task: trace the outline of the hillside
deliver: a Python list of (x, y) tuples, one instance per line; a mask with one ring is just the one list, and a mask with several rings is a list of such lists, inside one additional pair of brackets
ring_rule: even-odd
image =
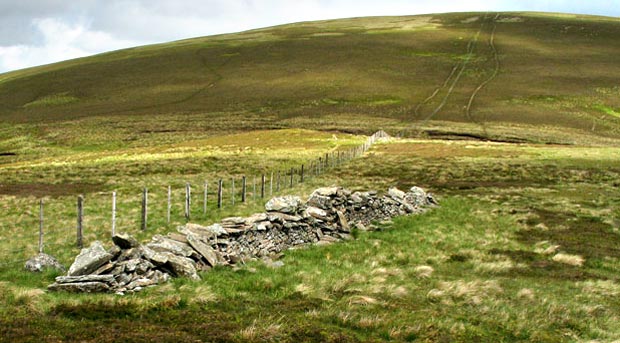
[[(121, 129), (131, 127), (137, 141), (144, 135), (192, 132), (210, 130), (220, 118), (227, 118), (233, 131), (259, 128), (294, 127), (355, 132), (370, 132), (380, 127), (410, 135), (425, 133), (432, 136), (456, 135), (514, 141), (524, 140), (567, 143), (620, 137), (620, 43), (617, 39), (620, 21), (614, 18), (536, 13), (461, 13), (418, 16), (359, 18), (293, 24), (233, 34), (196, 38), (164, 44), (133, 48), (0, 75), (0, 118), (4, 125), (24, 124), (27, 132), (30, 124), (52, 125), (78, 119), (87, 120), (87, 126), (128, 119)], [(30, 133), (49, 144), (63, 144), (52, 131), (35, 130)], [(2, 126), (4, 139), (14, 139), (13, 128)]]

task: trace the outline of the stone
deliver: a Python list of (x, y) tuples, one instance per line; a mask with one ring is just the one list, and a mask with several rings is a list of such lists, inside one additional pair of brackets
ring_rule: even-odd
[(77, 283), (65, 283), (63, 284), (55, 283), (48, 286), (48, 290), (53, 291), (62, 291), (74, 293), (101, 293), (108, 292), (112, 289), (110, 287), (107, 283), (99, 282), (79, 282)]
[(122, 253), (118, 257), (117, 261), (125, 261), (134, 259), (142, 257), (143, 251), (141, 247), (139, 248), (130, 248), (122, 251)]
[(113, 258), (113, 255), (107, 252), (99, 241), (94, 241), (89, 248), (83, 248), (70, 267), (68, 272), (68, 276), (76, 276), (89, 274), (108, 262)]
[(426, 192), (421, 188), (416, 186), (413, 186), (409, 191), (409, 196), (414, 206), (421, 206), (428, 205), (428, 201)]
[(340, 230), (346, 232), (351, 232), (349, 224), (345, 216), (341, 211), (337, 211), (336, 214), (337, 212), (338, 221), (340, 225)]
[(139, 244), (137, 240), (133, 237), (128, 234), (124, 233), (116, 233), (112, 238), (113, 241), (115, 245), (122, 249), (127, 249), (137, 247)]
[(326, 196), (327, 197), (336, 196), (341, 187), (337, 187), (333, 186), (334, 187), (325, 187), (319, 188), (314, 191), (311, 196), (314, 195)]
[(208, 226), (203, 226), (196, 224), (192, 223), (188, 223), (184, 226), (182, 226), (177, 229), (180, 233), (186, 234), (190, 232), (202, 237), (216, 237), (220, 235), (226, 235), (226, 232), (223, 227), (219, 224), (215, 224)]
[(185, 235), (177, 233), (172, 232), (167, 234), (167, 238), (182, 243), (188, 244), (188, 242)]
[(115, 245), (112, 246), (112, 247), (107, 250), (107, 251), (111, 256), (112, 254), (112, 259), (113, 259), (119, 256), (123, 251), (121, 248)]
[(196, 280), (199, 280), (200, 278), (197, 273), (195, 263), (191, 259), (170, 253), (164, 253), (168, 259), (166, 266), (170, 267), (170, 269), (176, 276), (185, 277)]
[(302, 203), (300, 198), (296, 196), (284, 196), (278, 197), (273, 198), (266, 203), (265, 207), (266, 211), (271, 212), (278, 212), (290, 214), (294, 214), (297, 213)]
[(240, 217), (229, 217), (221, 220), (221, 224), (224, 226), (230, 225), (233, 226), (241, 225), (245, 225), (246, 221), (246, 218)]
[(109, 262), (100, 267), (98, 269), (91, 273), (93, 275), (99, 275), (108, 273), (116, 267), (116, 264), (112, 262)]
[(142, 246), (141, 249), (143, 253), (144, 258), (156, 265), (163, 265), (167, 263), (168, 259), (165, 254), (157, 252), (149, 248), (150, 247)]
[(396, 188), (390, 188), (388, 191), (388, 195), (400, 203), (404, 202), (405, 200), (406, 193)]
[(63, 272), (67, 269), (52, 256), (44, 253), (39, 253), (39, 254), (30, 259), (26, 262), (24, 267), (27, 271), (34, 272), (41, 272), (44, 270), (49, 269)]
[(307, 202), (307, 205), (319, 208), (324, 210), (328, 210), (332, 208), (333, 206), (331, 198), (313, 193), (309, 198)]
[(281, 223), (290, 222), (297, 222), (302, 221), (303, 218), (299, 216), (296, 216), (278, 212), (273, 212), (269, 214), (269, 221), (272, 222), (277, 222)]
[(266, 221), (268, 217), (266, 213), (256, 213), (258, 214), (254, 214), (249, 217), (245, 219), (245, 223), (250, 225), (258, 222), (262, 222)]
[(316, 207), (310, 206), (306, 208), (306, 212), (308, 215), (320, 220), (326, 221), (330, 219), (327, 212), (324, 210)]
[(139, 278), (139, 279), (132, 281), (124, 287), (128, 290), (139, 290), (143, 289), (145, 287), (157, 284), (157, 283), (159, 283), (152, 279), (146, 278)]
[(157, 252), (169, 252), (181, 256), (186, 257), (190, 256), (194, 254), (194, 250), (187, 244), (180, 242), (164, 237), (160, 235), (155, 235), (150, 243), (145, 246)]
[(112, 283), (115, 279), (114, 275), (82, 275), (80, 276), (60, 276), (55, 278), (56, 283), (60, 284), (73, 283), (95, 282)]
[(206, 261), (213, 267), (218, 264), (218, 257), (213, 248), (210, 246), (204, 243), (197, 237), (192, 234), (188, 234), (187, 239), (189, 243), (199, 254), (203, 256)]

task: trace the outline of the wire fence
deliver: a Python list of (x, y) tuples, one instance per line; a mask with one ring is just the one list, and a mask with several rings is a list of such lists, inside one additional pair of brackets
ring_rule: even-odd
[[(390, 137), (387, 133), (381, 130), (368, 137), (364, 143), (351, 149), (331, 152), (315, 159), (286, 170), (280, 169), (254, 175), (243, 175), (207, 180), (200, 184), (185, 183), (182, 187), (169, 185), (142, 188), (140, 195), (115, 191), (89, 194), (88, 200), (83, 195), (77, 196), (73, 207), (65, 201), (57, 202), (40, 199), (37, 204), (37, 212), (30, 211), (21, 225), (28, 227), (37, 227), (39, 231), (24, 232), (12, 241), (19, 242), (24, 246), (0, 245), (0, 268), (15, 268), (26, 262), (28, 258), (42, 252), (54, 255), (73, 255), (88, 242), (96, 240), (102, 231), (102, 227), (109, 228), (108, 237), (120, 232), (126, 232), (134, 234), (151, 233), (152, 228), (167, 228), (175, 224), (183, 224), (193, 220), (205, 220), (225, 207), (229, 209), (239, 206), (252, 206), (282, 192), (304, 183), (364, 154), (377, 140)], [(46, 217), (51, 213), (55, 217), (65, 218), (62, 222), (49, 223)], [(99, 227), (99, 230), (87, 230), (92, 227)], [(10, 243), (11, 238), (5, 236), (6, 242)]]

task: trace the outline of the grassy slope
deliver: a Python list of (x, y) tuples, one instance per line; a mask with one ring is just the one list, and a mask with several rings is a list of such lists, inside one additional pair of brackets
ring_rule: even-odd
[[(620, 119), (612, 114), (620, 108), (618, 82), (620, 67), (615, 57), (620, 53), (620, 46), (616, 38), (620, 22), (611, 18), (521, 13), (479, 14), (362, 18), (293, 24), (235, 34), (207, 37), (131, 49), (0, 75), (0, 116), (3, 122), (54, 122), (98, 116), (111, 120), (136, 116), (140, 118), (161, 114), (182, 120), (184, 115), (194, 115), (194, 121), (206, 125), (223, 115), (259, 117), (268, 119), (255, 125), (264, 128), (275, 125), (324, 129), (326, 124), (315, 119), (329, 117), (341, 128), (357, 131), (372, 131), (363, 119), (351, 123), (350, 118), (380, 118), (384, 127), (415, 132), (440, 127), (442, 131), (464, 132), (479, 135), (558, 141), (574, 141), (582, 132), (618, 138)], [(464, 110), (476, 89), (484, 84), (473, 99), (470, 110)], [(195, 132), (192, 127), (179, 127), (184, 131)], [(39, 132), (43, 139), (55, 140)], [(445, 97), (446, 104), (436, 111)], [(425, 102), (438, 89), (436, 96)], [(457, 72), (448, 78), (454, 67)]]

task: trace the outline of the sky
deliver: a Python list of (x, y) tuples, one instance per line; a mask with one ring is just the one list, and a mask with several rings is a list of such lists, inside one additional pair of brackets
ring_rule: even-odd
[(620, 0), (421, 0), (0, 0), (0, 73), (124, 48), (222, 33), (227, 33), (294, 22), (364, 16), (399, 15), (470, 11), (540, 11), (620, 16)]

